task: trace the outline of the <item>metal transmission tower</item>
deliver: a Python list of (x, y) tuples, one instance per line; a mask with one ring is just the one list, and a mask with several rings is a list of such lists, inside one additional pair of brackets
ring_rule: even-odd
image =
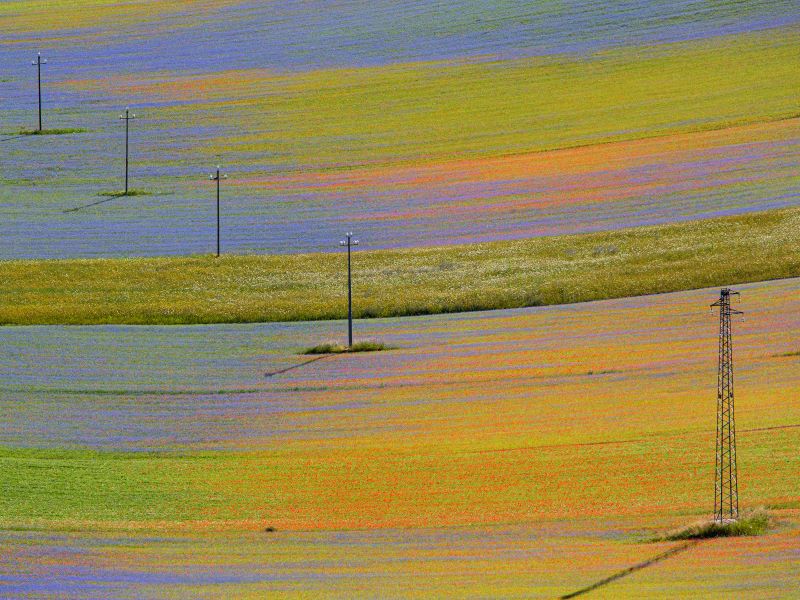
[(734, 405), (733, 368), (731, 328), (731, 315), (744, 313), (731, 308), (731, 296), (740, 294), (725, 287), (721, 291), (719, 300), (710, 306), (719, 308), (720, 318), (718, 361), (718, 385), (716, 435), (715, 502), (715, 521), (722, 522), (738, 519), (739, 514)]

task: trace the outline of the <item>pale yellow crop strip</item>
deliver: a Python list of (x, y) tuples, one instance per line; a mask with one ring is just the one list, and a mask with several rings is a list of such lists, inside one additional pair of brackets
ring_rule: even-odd
[[(356, 317), (383, 317), (569, 303), (800, 276), (800, 209), (788, 209), (747, 215), (602, 233), (456, 246), (389, 250), (359, 250), (354, 257), (354, 309)], [(345, 259), (342, 254), (309, 254), (305, 255), (245, 255), (181, 257), (0, 262), (0, 279), (9, 283), (0, 288), (0, 324), (78, 324), (119, 323), (152, 324), (283, 321), (343, 318), (346, 314)]]

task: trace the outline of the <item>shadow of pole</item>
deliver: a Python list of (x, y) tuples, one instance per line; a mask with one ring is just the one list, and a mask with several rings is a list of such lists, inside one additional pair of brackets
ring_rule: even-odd
[(108, 198), (84, 205), (69, 209), (66, 209), (61, 212), (65, 213), (76, 212), (83, 209), (88, 208), (114, 200), (127, 195), (125, 194), (117, 194), (119, 195), (114, 195)]
[(647, 560), (627, 568), (612, 575), (591, 585), (566, 595), (560, 596), (560, 600), (565, 600), (577, 597), (583, 595), (636, 572), (672, 557), (689, 549), (700, 543), (701, 540), (692, 540), (670, 549)]
[(265, 377), (268, 378), (285, 373), (292, 370), (302, 367), (327, 358), (333, 356), (329, 354), (327, 355), (323, 355), (301, 363), (272, 372), (265, 373)]

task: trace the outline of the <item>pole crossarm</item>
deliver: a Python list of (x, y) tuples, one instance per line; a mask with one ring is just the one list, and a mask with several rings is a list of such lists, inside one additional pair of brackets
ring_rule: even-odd
[(130, 113), (130, 109), (126, 107), (125, 112), (125, 114), (119, 116), (119, 120), (129, 121), (133, 120), (137, 118), (137, 115), (134, 113)]
[(740, 296), (740, 293), (729, 289), (724, 289), (721, 291), (721, 295), (720, 299), (710, 305), (712, 308), (717, 307), (723, 307), (727, 310), (730, 315), (741, 315), (745, 314), (741, 311), (734, 309), (730, 306), (730, 296)]

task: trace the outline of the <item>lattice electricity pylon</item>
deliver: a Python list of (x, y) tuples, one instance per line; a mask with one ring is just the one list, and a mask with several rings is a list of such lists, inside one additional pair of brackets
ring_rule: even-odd
[(738, 519), (739, 513), (734, 406), (733, 364), (731, 330), (731, 314), (744, 314), (731, 308), (730, 299), (732, 295), (739, 295), (739, 293), (726, 288), (721, 290), (719, 300), (710, 306), (720, 308), (719, 352), (716, 440), (715, 499), (715, 521), (720, 522)]

